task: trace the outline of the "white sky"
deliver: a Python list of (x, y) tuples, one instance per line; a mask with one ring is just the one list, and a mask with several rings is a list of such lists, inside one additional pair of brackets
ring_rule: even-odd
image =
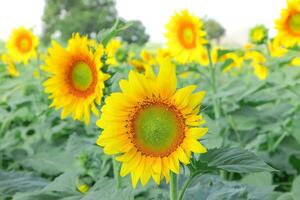
[[(285, 0), (116, 0), (117, 8), (120, 16), (126, 19), (140, 19), (146, 27), (146, 31), (150, 36), (151, 41), (156, 42), (163, 42), (164, 38), (163, 34), (165, 31), (164, 26), (168, 21), (170, 16), (176, 11), (183, 9), (187, 9), (193, 13), (201, 17), (207, 16), (207, 17), (216, 19), (218, 21), (226, 28), (228, 37), (243, 42), (247, 37), (247, 29), (257, 24), (264, 24), (271, 29), (271, 34), (274, 34), (273, 25), (274, 27), (274, 20), (279, 17), (281, 8), (285, 7)], [(26, 27), (33, 27), (36, 34), (41, 33), (41, 17), (43, 12), (44, 2), (43, 0), (1, 0), (0, 7), (0, 38), (5, 39), (8, 37), (12, 28), (22, 25)]]

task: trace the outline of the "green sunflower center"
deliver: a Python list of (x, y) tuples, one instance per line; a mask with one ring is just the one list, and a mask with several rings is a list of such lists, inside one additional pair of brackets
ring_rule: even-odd
[(90, 66), (85, 63), (81, 62), (79, 62), (74, 66), (72, 71), (71, 74), (71, 79), (73, 84), (76, 89), (83, 91), (87, 90), (91, 84), (93, 80), (93, 75)]
[(186, 44), (192, 44), (194, 41), (194, 33), (192, 29), (190, 28), (185, 28), (183, 31), (183, 38)]
[(292, 15), (289, 19), (288, 23), (289, 27), (291, 30), (293, 32), (297, 34), (300, 34), (300, 13), (299, 13)]
[(165, 106), (159, 105), (153, 105), (139, 112), (135, 120), (135, 130), (136, 142), (139, 148), (146, 153), (154, 154), (155, 155), (160, 154), (165, 154), (171, 151), (175, 147), (177, 146), (178, 140), (182, 134), (181, 126), (181, 122), (179, 121), (177, 116), (175, 112), (171, 109)]

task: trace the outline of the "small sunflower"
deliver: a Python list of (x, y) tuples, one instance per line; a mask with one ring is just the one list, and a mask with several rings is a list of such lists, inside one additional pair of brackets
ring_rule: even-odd
[(292, 65), (290, 66), (295, 66), (300, 67), (300, 57), (295, 57), (297, 58), (293, 58), (290, 63)]
[(288, 51), (288, 49), (283, 46), (285, 45), (283, 45), (281, 40), (277, 37), (276, 37), (272, 39), (271, 39), (268, 44), (268, 48), (272, 57), (281, 57), (285, 55)]
[(50, 107), (54, 107), (58, 109), (62, 108), (61, 117), (64, 118), (70, 114), (72, 115), (73, 119), (83, 121), (87, 124), (90, 120), (90, 110), (96, 115), (98, 115), (98, 111), (95, 104), (100, 104), (103, 94), (104, 82), (109, 76), (103, 73), (100, 69), (102, 65), (100, 60), (103, 54), (103, 49), (102, 45), (95, 46), (93, 48), (88, 44), (91, 44), (87, 37), (82, 37), (78, 34), (73, 34), (72, 38), (68, 41), (67, 49), (62, 47), (57, 43), (53, 41), (52, 46), (48, 51), (49, 55), (45, 60), (45, 65), (42, 69), (51, 75), (43, 84), (45, 88), (45, 92), (50, 94), (49, 98), (54, 99)]
[(20, 72), (17, 69), (14, 62), (13, 61), (13, 60), (10, 55), (6, 54), (3, 54), (1, 58), (4, 64), (5, 62), (6, 66), (6, 69), (8, 74), (12, 77), (16, 77), (20, 76)]
[(227, 72), (234, 68), (238, 69), (239, 71), (242, 68), (243, 60), (244, 62), (243, 57), (242, 57), (235, 52), (230, 52), (232, 53), (228, 53), (224, 55), (219, 59), (222, 61), (231, 60), (231, 62), (223, 71), (223, 72)]
[(205, 38), (206, 34), (203, 28), (203, 23), (201, 19), (197, 17), (190, 14), (186, 9), (174, 15), (166, 26), (167, 31), (165, 35), (167, 39), (167, 44), (168, 48), (174, 57), (178, 62), (183, 63), (195, 62), (199, 60), (199, 53), (203, 47), (207, 42)]
[[(207, 50), (203, 48), (199, 53), (200, 55), (199, 59), (199, 63), (203, 66), (208, 66), (209, 64), (209, 58)], [(215, 64), (218, 62), (218, 54), (219, 48), (217, 47), (213, 47), (213, 50), (212, 48), (211, 53), (212, 63)]]
[(113, 66), (117, 66), (118, 64), (123, 62), (126, 61), (127, 57), (127, 52), (123, 49), (122, 48), (122, 44), (120, 40), (116, 39), (112, 39), (107, 45), (105, 49), (106, 54), (107, 58), (106, 63), (109, 65)]
[(250, 30), (249, 37), (250, 42), (252, 42), (254, 44), (261, 44), (265, 43), (268, 38), (268, 29), (263, 25), (258, 25), (254, 27)]
[(254, 73), (257, 77), (257, 78), (261, 80), (265, 80), (267, 78), (268, 74), (268, 68), (265, 66), (261, 64), (257, 63), (253, 65), (254, 69)]
[(152, 65), (156, 64), (155, 59), (155, 57), (153, 53), (147, 50), (142, 50), (140, 53), (140, 55), (143, 61), (144, 62), (150, 65)]
[(102, 108), (102, 115), (97, 124), (103, 130), (96, 143), (104, 148), (104, 152), (110, 155), (121, 154), (115, 159), (122, 163), (120, 174), (124, 176), (131, 172), (132, 184), (135, 188), (140, 179), (143, 186), (150, 180), (151, 176), (157, 184), (165, 177), (167, 183), (169, 180), (169, 175), (170, 171), (179, 174), (180, 163), (187, 164), (189, 163), (191, 153), (205, 153), (206, 149), (198, 140), (209, 130), (205, 128), (198, 127), (204, 123), (202, 116), (198, 114), (200, 110), (200, 105), (205, 93), (203, 91), (192, 93), (196, 89), (195, 85), (176, 90), (176, 76), (175, 67), (171, 63), (166, 61), (161, 67), (157, 76), (152, 72), (144, 75), (134, 71), (130, 71), (128, 80), (121, 80), (120, 83), (121, 92), (111, 94), (106, 100), (105, 104)]
[(160, 63), (164, 61), (165, 60), (171, 60), (172, 56), (170, 51), (167, 49), (162, 48), (158, 48), (156, 51), (156, 63)]
[(300, 0), (289, 0), (287, 1), (288, 7), (282, 10), (281, 14), (281, 18), (275, 21), (276, 27), (278, 31), (278, 36), (286, 47), (291, 47), (295, 45), (300, 45)]
[(264, 63), (266, 62), (266, 58), (265, 57), (261, 52), (253, 50), (249, 51), (247, 51), (244, 56), (245, 61), (246, 60), (249, 60), (253, 62), (251, 63)]
[(9, 53), (15, 61), (20, 62), (27, 64), (30, 59), (36, 57), (36, 47), (37, 49), (39, 43), (39, 39), (29, 30), (24, 28), (25, 27), (19, 27), (18, 29), (14, 29), (9, 39), (6, 44)]

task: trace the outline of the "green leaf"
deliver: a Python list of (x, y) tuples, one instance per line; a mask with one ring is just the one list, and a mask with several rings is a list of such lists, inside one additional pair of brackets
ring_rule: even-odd
[(271, 186), (272, 184), (272, 174), (268, 172), (257, 172), (259, 173), (255, 173), (249, 174), (243, 177), (241, 181), (242, 183), (255, 186), (260, 186), (262, 187), (267, 186)]
[(0, 170), (0, 196), (1, 198), (1, 194), (9, 196), (14, 194), (18, 192), (22, 192), (33, 191), (40, 189), (44, 187), (48, 184), (48, 181), (31, 173), (21, 172), (9, 172)]
[(239, 148), (221, 148), (219, 149), (214, 149), (210, 150), (205, 154), (201, 155), (199, 159), (199, 162), (204, 163), (207, 165), (208, 169), (222, 169), (230, 172), (243, 173), (260, 172), (267, 171), (271, 172), (272, 171), (277, 171), (271, 167), (253, 153), (249, 151), (243, 150)]
[(112, 179), (106, 178), (102, 177), (104, 178), (99, 179), (82, 200), (116, 200), (114, 199), (123, 200), (129, 200), (134, 199), (134, 191), (131, 187), (127, 187), (119, 189), (116, 189), (116, 184), (114, 180)]
[(291, 193), (285, 193), (283, 194), (276, 199), (277, 200), (298, 200), (296, 199), (295, 199)]
[(69, 152), (65, 151), (64, 151), (60, 148), (45, 144), (40, 146), (37, 150), (36, 154), (30, 156), (25, 159), (21, 160), (20, 163), (25, 166), (33, 169), (37, 171), (38, 172), (47, 174), (52, 175), (56, 175), (60, 173), (68, 171), (72, 169), (74, 169), (75, 170), (78, 166), (75, 165), (75, 155)]
[(118, 27), (119, 23), (119, 20), (118, 17), (114, 24), (110, 29), (105, 29), (101, 31), (97, 34), (97, 37), (104, 46), (106, 46), (111, 39), (115, 37), (120, 33), (128, 28), (132, 24), (128, 23), (121, 27)]
[(299, 200), (300, 198), (300, 175), (296, 177), (293, 182), (292, 187), (292, 191), (291, 191), (293, 195), (295, 198), (295, 199)]

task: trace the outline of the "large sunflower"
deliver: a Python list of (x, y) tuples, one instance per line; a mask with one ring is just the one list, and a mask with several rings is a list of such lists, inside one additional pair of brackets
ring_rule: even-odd
[(67, 48), (63, 48), (58, 43), (53, 42), (52, 47), (48, 49), (49, 55), (45, 60), (45, 65), (42, 69), (50, 74), (49, 79), (44, 82), (45, 91), (50, 94), (50, 98), (54, 100), (50, 106), (58, 109), (62, 108), (61, 117), (64, 118), (70, 114), (76, 120), (80, 120), (89, 123), (90, 117), (90, 110), (96, 115), (98, 115), (98, 111), (95, 104), (100, 104), (103, 94), (104, 82), (108, 77), (108, 75), (104, 74), (100, 69), (102, 65), (100, 60), (103, 53), (103, 48), (101, 45), (91, 48), (90, 44), (91, 44), (87, 37), (82, 37), (78, 34), (74, 34), (68, 42)]
[(300, 45), (300, 0), (288, 0), (287, 3), (288, 3), (288, 7), (287, 8), (282, 10), (281, 17), (280, 19), (276, 20), (276, 28), (278, 31), (278, 36), (281, 40), (284, 45), (288, 47), (290, 47), (296, 44)]
[(167, 44), (168, 48), (177, 61), (183, 63), (194, 62), (199, 60), (199, 53), (203, 47), (203, 45), (207, 42), (205, 38), (206, 33), (203, 30), (203, 23), (200, 18), (197, 17), (190, 14), (186, 9), (174, 15), (166, 26), (167, 31), (165, 35), (167, 39)]
[(104, 152), (109, 155), (118, 154), (121, 155), (115, 159), (122, 163), (120, 174), (124, 176), (131, 173), (132, 183), (133, 187), (136, 187), (138, 180), (144, 185), (149, 181), (151, 176), (158, 185), (164, 176), (168, 183), (170, 170), (178, 174), (179, 172), (179, 163), (188, 164), (190, 158), (191, 152), (198, 153), (202, 153), (206, 152), (205, 147), (201, 145), (198, 140), (207, 132), (208, 128), (199, 128), (200, 125), (204, 123), (202, 116), (198, 114), (200, 109), (200, 105), (205, 93), (203, 92), (191, 93), (196, 89), (195, 85), (189, 86), (176, 91), (176, 78), (175, 67), (167, 61), (161, 67), (157, 76), (154, 75), (153, 71), (146, 71), (145, 76), (134, 71), (130, 71), (128, 80), (121, 80), (120, 85), (122, 92), (112, 94), (106, 99), (105, 104), (102, 108), (102, 115), (97, 124), (103, 130), (96, 143), (104, 148)]
[(9, 53), (15, 61), (20, 62), (27, 64), (30, 59), (36, 57), (36, 49), (39, 43), (39, 41), (37, 37), (29, 30), (24, 28), (25, 27), (19, 27), (18, 29), (14, 29), (9, 39), (6, 44), (7, 50), (8, 48)]

